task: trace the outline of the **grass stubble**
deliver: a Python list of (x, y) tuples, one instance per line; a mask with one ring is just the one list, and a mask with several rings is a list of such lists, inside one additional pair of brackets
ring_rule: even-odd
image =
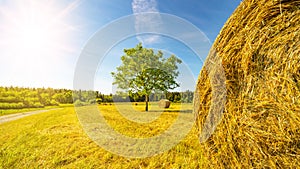
[[(170, 150), (154, 156), (146, 158), (125, 158), (109, 152), (100, 147), (85, 134), (77, 118), (74, 108), (69, 107), (62, 110), (53, 110), (40, 114), (34, 115), (0, 125), (0, 168), (199, 168), (203, 162), (202, 153), (196, 134), (195, 128), (177, 145)], [(179, 106), (175, 105), (171, 106), (170, 112), (163, 113), (158, 119), (148, 124), (142, 124), (129, 122), (123, 117), (119, 113), (117, 109), (114, 105), (100, 105), (99, 108), (110, 125), (120, 133), (133, 137), (139, 137), (146, 138), (160, 133), (164, 130), (177, 118), (178, 114)], [(134, 108), (137, 109), (144, 109), (142, 104)], [(191, 109), (191, 104), (185, 107)], [(185, 115), (192, 115), (190, 112)]]

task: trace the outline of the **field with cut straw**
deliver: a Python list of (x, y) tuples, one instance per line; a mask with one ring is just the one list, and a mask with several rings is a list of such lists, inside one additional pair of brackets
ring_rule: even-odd
[[(95, 143), (84, 133), (75, 113), (74, 108), (65, 108), (62, 110), (54, 110), (40, 114), (27, 117), (14, 121), (6, 123), (0, 125), (0, 168), (199, 168), (204, 161), (197, 136), (195, 128), (176, 146), (170, 150), (161, 154), (152, 157), (139, 159), (125, 158), (111, 153), (101, 148)], [(179, 106), (173, 104), (169, 110), (171, 110), (161, 115), (160, 119), (148, 125), (142, 126), (138, 124), (126, 122), (118, 112), (116, 108), (112, 105), (101, 105), (99, 107), (105, 118), (107, 118), (110, 124), (120, 132), (133, 137), (148, 137), (157, 134), (163, 130), (162, 126), (168, 126), (178, 116)], [(144, 109), (144, 105), (137, 105), (136, 109)], [(188, 108), (191, 110), (191, 105), (184, 105)], [(193, 116), (192, 112), (185, 115)], [(131, 107), (131, 105), (126, 106)]]
[[(193, 111), (196, 115), (196, 123), (188, 134), (180, 143), (169, 150), (157, 155), (145, 158), (126, 158), (107, 151), (91, 140), (84, 131), (77, 117), (81, 117), (83, 121), (93, 121), (93, 114), (76, 114), (74, 107), (68, 107), (22, 118), (18, 120), (0, 124), (0, 168), (222, 168), (299, 168), (300, 163), (300, 32), (300, 0), (244, 0), (235, 11), (226, 23), (215, 41), (199, 76), (194, 97), (193, 105), (189, 104), (178, 105), (172, 103), (170, 108), (160, 114), (161, 108), (154, 104), (150, 105), (149, 113), (142, 112), (145, 117), (151, 119), (154, 115), (160, 117), (149, 123), (139, 123), (130, 121), (122, 115), (131, 115), (133, 110), (144, 111), (145, 104), (119, 103), (117, 107), (113, 104), (102, 104), (98, 107), (106, 121), (115, 131), (131, 137), (142, 138), (148, 138), (162, 133), (171, 126), (181, 113), (185, 117), (194, 117)], [(88, 111), (90, 107), (84, 106), (77, 109), (84, 109)], [(199, 135), (203, 142), (199, 142)], [(121, 109), (124, 114), (119, 114)]]

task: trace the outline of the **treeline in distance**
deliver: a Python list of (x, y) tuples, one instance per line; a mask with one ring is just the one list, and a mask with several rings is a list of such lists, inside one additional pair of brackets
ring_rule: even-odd
[[(11, 109), (34, 108), (41, 108), (47, 106), (57, 106), (61, 104), (67, 104), (84, 105), (97, 103), (99, 104), (103, 103), (120, 102), (141, 102), (145, 101), (145, 96), (133, 95), (129, 96), (123, 93), (111, 94), (107, 95), (102, 93), (98, 91), (91, 91), (79, 90), (75, 91), (68, 89), (39, 88), (34, 88), (14, 87), (0, 87), (0, 109)], [(150, 101), (158, 101), (161, 99), (167, 99), (173, 102), (182, 102), (191, 103), (193, 100), (193, 92), (189, 91), (183, 92), (175, 92), (159, 93), (151, 94), (149, 97)]]
[(73, 103), (72, 92), (71, 90), (65, 89), (42, 88), (34, 88), (12, 87), (0, 87), (0, 109), (12, 109), (33, 108), (41, 108), (47, 106), (56, 106), (60, 104), (66, 104)]

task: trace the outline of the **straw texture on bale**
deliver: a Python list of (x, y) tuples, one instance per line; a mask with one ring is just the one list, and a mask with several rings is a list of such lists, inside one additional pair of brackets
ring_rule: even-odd
[(300, 167), (300, 0), (244, 0), (227, 21), (214, 43), (210, 53), (199, 76), (195, 93), (194, 110), (197, 116), (197, 125), (200, 133), (204, 130), (203, 126), (211, 109), (213, 93), (211, 79), (206, 66), (212, 62), (216, 56), (220, 58), (224, 70), (226, 86), (226, 101), (222, 117), (214, 132), (202, 145), (204, 156), (209, 163), (203, 164), (205, 168), (295, 168)]
[(170, 101), (166, 99), (163, 99), (159, 101), (158, 104), (160, 108), (169, 108), (171, 103)]

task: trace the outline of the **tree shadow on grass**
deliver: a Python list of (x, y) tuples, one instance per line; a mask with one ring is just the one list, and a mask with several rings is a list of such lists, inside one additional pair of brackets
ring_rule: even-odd
[(182, 113), (190, 113), (194, 112), (190, 109), (182, 110), (170, 110), (164, 109), (166, 110), (150, 110), (147, 112), (162, 112), (175, 113), (179, 113), (177, 112)]

